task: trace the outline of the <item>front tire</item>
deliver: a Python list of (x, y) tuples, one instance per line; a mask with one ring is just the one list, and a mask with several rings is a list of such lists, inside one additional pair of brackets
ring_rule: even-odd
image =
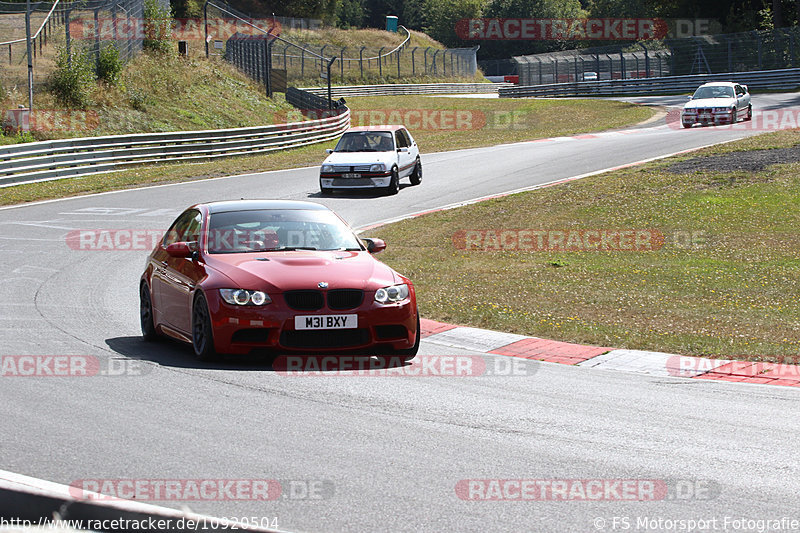
[(747, 112), (747, 114), (743, 120), (744, 121), (750, 121), (752, 118), (752, 105), (748, 105)]
[(149, 289), (147, 284), (143, 282), (140, 287), (140, 322), (143, 340), (147, 342), (151, 342), (157, 339), (158, 335), (154, 323), (154, 317), (152, 303)]
[(398, 194), (400, 188), (399, 185), (399, 173), (397, 167), (394, 167), (391, 172), (391, 178), (389, 186), (386, 189), (386, 195), (394, 195)]
[(422, 178), (422, 167), (420, 159), (418, 158), (414, 169), (410, 177), (410, 181), (412, 185), (420, 185)]
[(213, 329), (206, 299), (202, 293), (195, 298), (192, 313), (192, 343), (196, 359), (203, 361), (208, 361), (212, 360), (216, 357), (216, 353), (214, 349)]

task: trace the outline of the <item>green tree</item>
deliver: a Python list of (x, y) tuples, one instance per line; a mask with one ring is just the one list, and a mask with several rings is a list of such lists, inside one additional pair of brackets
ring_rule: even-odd
[(338, 4), (336, 14), (337, 26), (343, 28), (359, 28), (363, 27), (367, 16), (367, 11), (365, 5), (367, 0), (343, 0)]
[(461, 20), (481, 17), (487, 0), (426, 0), (424, 6), (424, 15), (426, 23), (425, 31), (435, 39), (450, 47), (462, 47), (467, 44), (456, 34), (456, 24)]

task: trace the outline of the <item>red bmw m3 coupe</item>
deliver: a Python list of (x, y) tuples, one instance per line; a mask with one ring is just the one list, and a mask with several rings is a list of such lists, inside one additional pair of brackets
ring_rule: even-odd
[(246, 354), (256, 349), (287, 353), (325, 353), (396, 354), (410, 361), (419, 348), (419, 316), (412, 282), (372, 256), (386, 247), (380, 239), (359, 239), (344, 221), (326, 207), (312, 202), (267, 200), (242, 200), (198, 204), (188, 208), (177, 218), (150, 255), (140, 282), (140, 314), (142, 334), (146, 341), (164, 335), (192, 344), (197, 357), (205, 361), (219, 354)]

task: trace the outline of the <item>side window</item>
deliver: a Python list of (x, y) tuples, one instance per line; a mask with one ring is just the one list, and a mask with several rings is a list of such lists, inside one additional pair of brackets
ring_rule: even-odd
[(402, 130), (399, 130), (395, 132), (396, 146), (399, 148), (405, 147), (408, 147), (408, 145), (405, 138), (402, 134)]
[(202, 214), (198, 211), (193, 211), (194, 215), (190, 220), (184, 234), (184, 240), (187, 242), (195, 242), (199, 241), (202, 222)]
[(196, 224), (197, 228), (196, 232), (199, 237), (200, 222), (201, 218), (200, 212), (196, 210), (188, 210), (178, 217), (166, 233), (162, 242), (165, 247), (173, 243), (191, 240), (186, 238), (191, 227)]
[(404, 130), (400, 130), (406, 141), (406, 147), (407, 145), (409, 147), (413, 145), (413, 142), (411, 138), (410, 134), (407, 130), (403, 129)]

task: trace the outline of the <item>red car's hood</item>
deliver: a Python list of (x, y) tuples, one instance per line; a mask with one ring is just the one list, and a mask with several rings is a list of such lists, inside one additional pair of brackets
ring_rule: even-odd
[(237, 285), (229, 288), (241, 288), (251, 290), (262, 290), (273, 293), (299, 289), (317, 289), (320, 282), (328, 282), (328, 289), (351, 288), (372, 290), (402, 282), (391, 268), (373, 258), (368, 252), (330, 251), (289, 251), (283, 252), (220, 254), (206, 255), (207, 265), (223, 273)]

